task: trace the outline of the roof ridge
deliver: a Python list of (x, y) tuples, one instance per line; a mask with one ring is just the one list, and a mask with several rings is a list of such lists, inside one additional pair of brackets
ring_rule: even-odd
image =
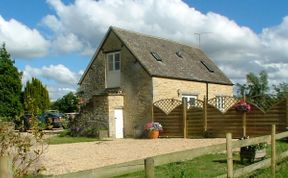
[(148, 34), (142, 32), (138, 32), (129, 30), (114, 26), (110, 26), (110, 27), (113, 31), (117, 33), (117, 30), (121, 30), (126, 32), (133, 33), (137, 35), (145, 36), (146, 37), (153, 38), (166, 41), (178, 44), (184, 46), (192, 48), (198, 49), (202, 51), (199, 47), (195, 46), (193, 46), (189, 44), (182, 42), (180, 42), (175, 40), (167, 39), (169, 38), (160, 37)]

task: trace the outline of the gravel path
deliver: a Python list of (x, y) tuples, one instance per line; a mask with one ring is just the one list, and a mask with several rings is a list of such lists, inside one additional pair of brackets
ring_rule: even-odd
[(43, 156), (42, 160), (47, 170), (44, 174), (53, 175), (61, 174), (78, 171), (91, 169), (138, 159), (141, 159), (152, 156), (162, 154), (183, 150), (199, 147), (202, 147), (215, 144), (225, 143), (225, 139), (175, 139), (169, 139), (120, 139), (109, 141), (103, 141), (80, 143), (69, 144), (53, 145), (49, 145), (46, 152)]

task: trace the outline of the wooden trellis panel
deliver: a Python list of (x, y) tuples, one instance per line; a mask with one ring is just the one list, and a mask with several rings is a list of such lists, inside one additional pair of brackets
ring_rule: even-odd
[(222, 138), (226, 136), (224, 135), (229, 132), (232, 133), (232, 134), (234, 138), (238, 138), (242, 137), (242, 113), (237, 112), (233, 107), (232, 107), (225, 112), (225, 115), (216, 108), (208, 104), (207, 109), (207, 130), (210, 137), (218, 137)]
[(229, 96), (221, 96), (221, 98), (222, 102), (217, 102), (217, 100), (221, 99), (216, 97), (214, 98), (212, 98), (208, 100), (208, 104), (219, 110), (220, 112), (224, 113), (226, 112), (237, 103), (241, 100), (235, 97)]
[(170, 99), (164, 99), (166, 100), (161, 100), (154, 103), (153, 110), (153, 116), (154, 122), (158, 122), (162, 124), (163, 128), (163, 132), (159, 135), (162, 137), (183, 137), (183, 106), (181, 101), (180, 100)]
[(286, 105), (286, 101), (285, 100), (273, 106), (266, 112), (264, 112), (260, 109), (255, 106), (253, 107), (252, 111), (247, 113), (247, 135), (255, 137), (269, 134), (271, 131), (271, 125), (276, 123), (277, 133), (285, 131), (286, 127), (286, 115), (287, 113), (285, 103)]
[[(187, 110), (187, 129), (188, 137), (196, 137), (203, 136), (204, 129), (203, 108), (198, 108), (194, 107)], [(202, 103), (203, 105), (203, 102)]]

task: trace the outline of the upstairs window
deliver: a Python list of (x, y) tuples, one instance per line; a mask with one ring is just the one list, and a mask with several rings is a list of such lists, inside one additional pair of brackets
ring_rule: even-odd
[(107, 63), (108, 71), (116, 71), (120, 70), (120, 52), (115, 52), (111, 53), (108, 53), (107, 56)]

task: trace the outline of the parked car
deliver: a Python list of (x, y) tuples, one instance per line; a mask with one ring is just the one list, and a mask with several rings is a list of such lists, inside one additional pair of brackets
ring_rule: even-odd
[(64, 114), (54, 110), (49, 110), (51, 111), (44, 112), (39, 118), (40, 121), (46, 124), (48, 128), (56, 128), (63, 127), (63, 126), (62, 122), (64, 118)]

